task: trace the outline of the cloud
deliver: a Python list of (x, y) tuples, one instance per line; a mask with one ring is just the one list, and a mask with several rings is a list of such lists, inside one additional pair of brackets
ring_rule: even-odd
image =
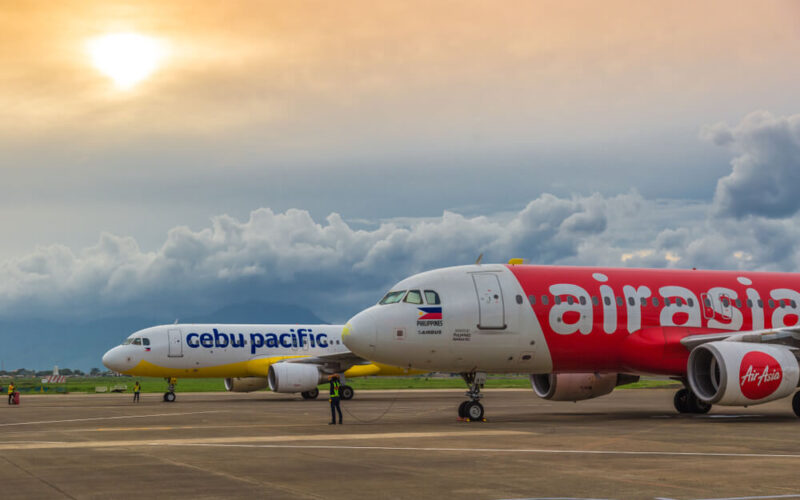
[(731, 148), (738, 155), (731, 161), (732, 172), (718, 181), (714, 198), (714, 209), (720, 215), (741, 218), (751, 215), (778, 218), (794, 215), (800, 208), (800, 197), (796, 196), (800, 189), (800, 114), (788, 116), (775, 116), (766, 112), (760, 111), (749, 114), (735, 127), (720, 122), (703, 130), (702, 137), (716, 144)]

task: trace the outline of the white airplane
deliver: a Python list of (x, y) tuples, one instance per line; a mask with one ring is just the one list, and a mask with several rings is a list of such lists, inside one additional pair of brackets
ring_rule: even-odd
[(120, 345), (109, 350), (102, 358), (102, 363), (109, 369), (126, 375), (167, 378), (169, 382), (163, 401), (172, 402), (176, 400), (174, 378), (223, 378), (226, 390), (236, 392), (249, 392), (269, 387), (273, 392), (288, 393), (301, 393), (304, 399), (315, 399), (319, 393), (317, 386), (331, 374), (338, 373), (342, 377), (341, 398), (349, 399), (353, 398), (353, 389), (345, 383), (347, 377), (378, 375), (388, 376), (423, 373), (367, 361), (351, 353), (341, 342), (342, 325), (171, 324), (151, 327), (133, 333)]
[(475, 420), (483, 418), (480, 390), (487, 373), (529, 373), (533, 391), (542, 398), (557, 401), (578, 401), (608, 394), (617, 386), (636, 381), (640, 374), (659, 375), (681, 381), (685, 386), (675, 394), (674, 404), (678, 413), (707, 413), (713, 405), (749, 406), (791, 396), (794, 413), (800, 416), (800, 273), (640, 269), (522, 265), (521, 259), (512, 259), (508, 265), (488, 264), (442, 268), (411, 276), (392, 287), (379, 303), (355, 315), (344, 328), (343, 341), (355, 354), (383, 363), (415, 369), (461, 373), (470, 388), (467, 399), (458, 409), (459, 416)]

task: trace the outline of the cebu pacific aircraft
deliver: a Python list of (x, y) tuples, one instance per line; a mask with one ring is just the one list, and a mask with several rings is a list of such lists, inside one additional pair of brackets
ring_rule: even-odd
[(712, 405), (751, 406), (792, 395), (793, 411), (800, 417), (800, 393), (795, 392), (800, 376), (800, 274), (724, 271), (626, 269), (522, 265), (521, 259), (514, 259), (507, 265), (475, 265), (438, 269), (411, 276), (392, 287), (379, 303), (355, 315), (344, 328), (343, 341), (354, 353), (369, 359), (416, 370), (460, 372), (469, 386), (468, 399), (459, 406), (459, 416), (477, 420), (483, 417), (480, 391), (487, 373), (529, 373), (533, 391), (541, 398), (559, 401), (577, 401), (609, 394), (616, 386), (636, 381), (641, 374), (661, 375), (681, 381), (684, 387), (675, 393), (674, 404), (679, 413), (707, 413)]
[(409, 370), (369, 362), (351, 353), (341, 342), (342, 325), (249, 325), (227, 324), (174, 324), (148, 328), (133, 333), (122, 344), (108, 351), (102, 358), (103, 365), (114, 371), (134, 376), (163, 377), (170, 381), (163, 401), (171, 402), (175, 400), (175, 383), (177, 378), (223, 378), (226, 390), (236, 392), (249, 392), (269, 387), (273, 391), (283, 393), (300, 393), (306, 399), (316, 398), (319, 393), (317, 386), (330, 374), (337, 373), (343, 375), (341, 393), (343, 399), (353, 398), (353, 389), (344, 383), (345, 378), (372, 375), (409, 375)]

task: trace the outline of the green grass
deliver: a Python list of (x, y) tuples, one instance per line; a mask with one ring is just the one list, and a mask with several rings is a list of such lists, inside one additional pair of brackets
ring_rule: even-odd
[[(69, 377), (65, 384), (41, 384), (40, 379), (15, 379), (19, 392), (34, 394), (41, 393), (43, 386), (45, 394), (56, 393), (94, 393), (97, 386), (107, 387), (110, 391), (115, 385), (127, 385), (127, 392), (131, 392), (135, 381), (140, 381), (143, 393), (163, 393), (166, 389), (166, 381), (160, 378), (135, 377)], [(461, 377), (418, 377), (365, 377), (348, 379), (347, 383), (357, 390), (368, 390), (435, 389), (467, 389)], [(224, 391), (223, 379), (213, 378), (202, 378), (200, 379), (178, 379), (177, 392), (215, 392)], [(531, 389), (530, 383), (527, 376), (489, 376), (486, 385), (486, 389), (509, 388)], [(681, 383), (668, 380), (645, 379), (636, 383), (619, 387), (623, 389), (662, 388), (679, 388)], [(8, 383), (8, 379), (1, 379), (0, 384), (5, 388)]]

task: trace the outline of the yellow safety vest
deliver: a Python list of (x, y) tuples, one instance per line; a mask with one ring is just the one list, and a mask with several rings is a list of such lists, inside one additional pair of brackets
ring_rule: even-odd
[(13, 384), (9, 384), (8, 389), (8, 393), (9, 395), (14, 393), (15, 387)]

